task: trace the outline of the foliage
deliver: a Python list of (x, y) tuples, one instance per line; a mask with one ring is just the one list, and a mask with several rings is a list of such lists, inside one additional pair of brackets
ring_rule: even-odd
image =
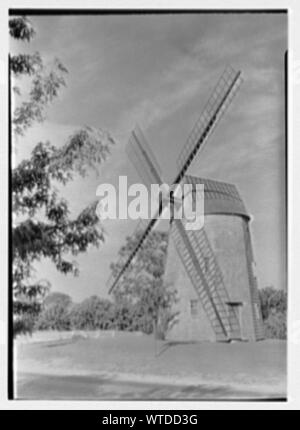
[(30, 22), (26, 16), (22, 16), (20, 17), (14, 17), (9, 20), (9, 33), (11, 37), (18, 40), (25, 41), (29, 42), (34, 36), (35, 35), (35, 31)]
[(139, 303), (133, 304), (129, 302), (112, 302), (106, 299), (102, 299), (96, 296), (92, 296), (77, 304), (72, 304), (69, 297), (59, 293), (55, 293), (55, 297), (51, 297), (50, 302), (45, 299), (44, 305), (34, 324), (34, 329), (43, 330), (109, 330), (132, 331), (141, 331), (148, 334), (153, 333), (153, 315)]
[[(23, 160), (13, 169), (11, 178), (13, 219), (14, 223), (12, 232), (13, 252), (13, 285), (14, 313), (19, 325), (23, 313), (35, 319), (42, 309), (41, 303), (50, 286), (40, 282), (32, 284), (31, 277), (34, 263), (42, 258), (49, 258), (59, 271), (65, 274), (71, 273), (78, 275), (77, 262), (70, 258), (87, 251), (90, 245), (97, 246), (104, 241), (104, 234), (96, 213), (96, 201), (87, 207), (75, 218), (71, 218), (68, 203), (65, 199), (60, 198), (57, 186), (63, 187), (77, 175), (85, 176), (91, 168), (97, 170), (97, 166), (105, 160), (110, 152), (110, 148), (114, 141), (108, 133), (96, 128), (86, 126), (72, 134), (61, 148), (46, 142), (40, 142), (35, 146), (29, 159)], [(59, 91), (65, 84), (66, 69), (57, 58), (50, 68), (45, 65), (39, 53), (10, 55), (10, 69), (13, 81), (19, 81), (23, 76), (30, 80), (30, 90), (25, 94), (21, 94), (19, 86), (14, 86), (15, 98), (21, 96), (20, 104), (13, 109), (12, 126), (13, 136), (20, 138), (35, 121), (42, 122), (45, 117), (45, 109), (59, 96)], [(27, 17), (14, 17), (9, 20), (9, 30), (11, 37), (21, 42), (30, 42), (35, 32)]]
[[(127, 272), (119, 287), (114, 293), (114, 302), (93, 296), (78, 304), (70, 305), (69, 297), (59, 293), (51, 294), (44, 301), (44, 309), (38, 321), (37, 328), (42, 329), (52, 329), (104, 330), (113, 329), (117, 330), (140, 331), (148, 334), (153, 333), (158, 337), (163, 337), (173, 315), (171, 309), (174, 299), (174, 293), (168, 290), (162, 281), (164, 270), (168, 240), (167, 233), (153, 231), (139, 253), (135, 262)], [(113, 273), (118, 270), (139, 239), (142, 232), (138, 231), (131, 237), (126, 239), (126, 243), (120, 250), (121, 261), (112, 265)]]
[(13, 308), (14, 319), (13, 326), (14, 335), (29, 333), (31, 334), (34, 329), (35, 322), (43, 308), (43, 300), (46, 294), (50, 287), (49, 283), (46, 281), (42, 281), (30, 285), (20, 284), (14, 295)]
[(62, 304), (67, 307), (70, 307), (72, 304), (72, 300), (70, 296), (64, 293), (58, 292), (52, 292), (45, 297), (44, 302), (44, 308), (46, 309), (54, 305), (58, 304)]
[(287, 294), (282, 290), (277, 290), (272, 287), (266, 287), (259, 291), (260, 296), (260, 300), (265, 329), (265, 336), (268, 338), (273, 338), (286, 339), (287, 329), (287, 321), (286, 323), (287, 315)]
[(273, 287), (267, 287), (260, 290), (259, 291), (262, 314), (264, 320), (268, 318), (270, 314), (276, 312), (286, 313), (287, 309), (287, 293), (282, 290), (278, 290)]
[(96, 296), (92, 296), (74, 307), (70, 315), (70, 320), (72, 328), (76, 329), (83, 330), (107, 329), (112, 328), (113, 324), (114, 314), (113, 305), (110, 301), (102, 299)]
[(66, 294), (58, 292), (53, 292), (46, 296), (43, 302), (43, 306), (40, 312), (37, 317), (34, 328), (41, 330), (69, 330), (71, 326), (70, 321), (70, 314), (72, 307), (72, 300), (70, 296)]
[(270, 338), (285, 339), (287, 338), (287, 321), (286, 314), (282, 312), (278, 312), (276, 313), (270, 314), (266, 320), (264, 321), (265, 329), (265, 334), (266, 338)]
[(115, 322), (117, 314), (114, 304), (108, 300), (102, 299), (94, 295), (77, 304), (73, 304), (69, 296), (61, 293), (55, 293), (49, 295), (44, 302), (44, 309), (40, 314), (36, 323), (35, 328), (41, 330), (47, 330), (51, 329), (56, 330), (68, 330), (72, 329), (77, 330), (105, 330), (115, 328), (116, 326)]
[(39, 315), (35, 323), (35, 329), (44, 330), (70, 330), (70, 306), (65, 303), (61, 302), (57, 302), (43, 309), (43, 310)]
[[(60, 88), (66, 85), (65, 77), (68, 71), (57, 57), (52, 63), (48, 65), (44, 63), (39, 53), (36, 52), (32, 54), (19, 53), (10, 55), (9, 59), (9, 63), (15, 96), (13, 100), (14, 104), (18, 104), (14, 109), (12, 121), (12, 129), (15, 135), (22, 136), (35, 121), (42, 122), (45, 118), (45, 109), (58, 97)], [(12, 38), (22, 42), (26, 41), (30, 42), (36, 33), (27, 17), (14, 17), (9, 20), (9, 31)], [(19, 85), (14, 85), (20, 82), (21, 77), (31, 77), (29, 90), (22, 94)]]
[(32, 313), (28, 313), (24, 312), (19, 316), (17, 316), (14, 320), (13, 324), (13, 328), (14, 336), (25, 334), (29, 334), (31, 335), (34, 329), (35, 324), (37, 316), (38, 315), (32, 315)]

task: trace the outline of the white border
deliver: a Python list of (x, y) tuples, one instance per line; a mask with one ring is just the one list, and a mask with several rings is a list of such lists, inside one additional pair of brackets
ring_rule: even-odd
[[(300, 278), (300, 248), (299, 244), (300, 228), (296, 221), (300, 219), (300, 210), (299, 203), (296, 199), (300, 185), (300, 155), (300, 145), (293, 144), (300, 138), (300, 123), (296, 121), (296, 114), (300, 109), (300, 99), (299, 95), (300, 81), (300, 3), (295, 0), (283, 1), (277, 0), (267, 0), (263, 2), (256, 0), (227, 1), (225, 6), (224, 2), (215, 0), (198, 2), (187, 0), (183, 1), (121, 1), (117, 0), (103, 1), (85, 0), (85, 2), (74, 0), (46, 0), (42, 3), (37, 0), (10, 1), (2, 0), (0, 8), (0, 33), (1, 47), (0, 54), (1, 76), (0, 86), (1, 96), (1, 129), (0, 163), (1, 175), (0, 200), (2, 204), (0, 230), (1, 234), (0, 247), (1, 258), (0, 275), (0, 364), (0, 409), (116, 409), (199, 409), (300, 409), (300, 286), (297, 282)], [(7, 401), (7, 255), (7, 171), (8, 150), (7, 139), (8, 133), (7, 108), (8, 104), (7, 93), (7, 67), (8, 37), (7, 24), (8, 8), (69, 8), (92, 9), (102, 8), (117, 9), (121, 8), (180, 9), (289, 9), (289, 107), (288, 178), (289, 187), (288, 220), (289, 227), (288, 234), (288, 253), (289, 257), (288, 268), (289, 291), (288, 334), (288, 402), (210, 402), (188, 401), (181, 402), (141, 401), (137, 402), (129, 401), (27, 401)]]

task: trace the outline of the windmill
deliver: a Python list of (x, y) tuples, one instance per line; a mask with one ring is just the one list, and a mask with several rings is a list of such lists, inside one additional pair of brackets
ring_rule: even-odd
[[(185, 181), (189, 183), (204, 183), (205, 216), (209, 216), (208, 228), (205, 227), (199, 230), (185, 230), (184, 220), (172, 217), (170, 223), (170, 235), (172, 239), (169, 243), (165, 278), (173, 282), (179, 295), (178, 315), (179, 319), (168, 337), (175, 339), (208, 339), (220, 341), (227, 341), (235, 339), (247, 339), (257, 340), (263, 337), (261, 317), (256, 279), (253, 269), (254, 262), (248, 222), (250, 218), (234, 185), (188, 176), (187, 171), (198, 152), (206, 143), (236, 94), (242, 82), (241, 72), (227, 66), (220, 78), (178, 157), (178, 171), (174, 180), (170, 197), (173, 203), (180, 204), (176, 198), (178, 187)], [(132, 133), (127, 146), (127, 153), (145, 183), (149, 185), (163, 183), (161, 171), (153, 153), (141, 130), (137, 126)], [(169, 202), (164, 198), (160, 203), (156, 212), (145, 227), (139, 241), (118, 273), (108, 280), (109, 294), (115, 289), (145, 242), (147, 237), (163, 214)], [(231, 235), (224, 239), (224, 228), (220, 230), (220, 219), (227, 216), (221, 223), (231, 221), (229, 230)], [(237, 262), (232, 270), (228, 270), (228, 254)], [(220, 253), (216, 244), (222, 235), (225, 244)], [(243, 306), (243, 313), (239, 310)]]

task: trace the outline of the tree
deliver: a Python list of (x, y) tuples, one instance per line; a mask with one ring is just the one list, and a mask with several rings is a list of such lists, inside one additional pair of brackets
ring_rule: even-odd
[(96, 296), (91, 296), (90, 298), (86, 299), (78, 305), (75, 305), (71, 312), (70, 319), (72, 328), (83, 330), (107, 329), (112, 328), (113, 324), (114, 314), (114, 309), (113, 305), (109, 300), (105, 300), (100, 298)]
[(265, 332), (265, 336), (268, 338), (273, 338), (286, 339), (287, 331), (287, 294), (282, 290), (278, 290), (273, 287), (269, 286), (269, 287), (264, 288), (259, 291), (262, 314), (264, 322)]
[(282, 290), (278, 290), (271, 286), (259, 290), (260, 300), (262, 312), (263, 319), (265, 320), (272, 314), (277, 313), (281, 313), (286, 314), (287, 308), (287, 293)]
[(70, 296), (66, 294), (59, 292), (54, 292), (47, 295), (43, 302), (43, 309), (39, 314), (35, 323), (35, 328), (41, 330), (69, 330), (71, 327), (70, 318), (70, 314), (72, 306), (72, 300)]
[(44, 300), (43, 304), (46, 309), (52, 306), (57, 304), (61, 304), (67, 307), (70, 307), (72, 304), (72, 300), (70, 296), (64, 293), (58, 292), (53, 292), (49, 294), (48, 294)]
[(49, 306), (44, 308), (39, 314), (35, 323), (35, 328), (39, 330), (70, 330), (71, 326), (70, 317), (70, 312), (71, 310), (70, 305), (65, 302), (56, 302)]
[[(159, 231), (153, 231), (148, 237), (137, 255), (135, 262), (131, 264), (129, 268), (114, 291), (114, 297), (116, 304), (120, 308), (127, 309), (127, 314), (131, 309), (132, 324), (137, 327), (148, 333), (154, 332), (156, 337), (163, 337), (168, 325), (172, 318), (172, 313), (171, 308), (175, 298), (175, 294), (163, 283), (163, 279), (168, 242), (168, 233)], [(115, 274), (120, 270), (131, 252), (135, 247), (139, 241), (143, 231), (137, 230), (132, 237), (127, 237), (125, 245), (120, 248), (118, 262), (111, 265), (112, 273)]]
[[(76, 262), (71, 257), (87, 251), (90, 245), (97, 246), (104, 241), (104, 234), (96, 213), (96, 201), (87, 207), (75, 218), (70, 217), (68, 202), (59, 196), (58, 186), (63, 187), (78, 174), (84, 177), (91, 168), (97, 170), (98, 165), (105, 161), (110, 152), (110, 148), (114, 141), (108, 132), (93, 127), (85, 126), (72, 134), (63, 146), (59, 148), (49, 142), (39, 142), (34, 148), (30, 158), (22, 161), (13, 169), (11, 177), (13, 218), (14, 222), (12, 231), (13, 253), (13, 291), (15, 323), (20, 331), (23, 317), (31, 319), (31, 330), (37, 316), (42, 308), (42, 301), (49, 288), (49, 282), (40, 282), (32, 283), (31, 278), (34, 262), (44, 258), (50, 259), (59, 271), (65, 274), (71, 273), (77, 276), (78, 270)], [(44, 120), (46, 108), (58, 97), (61, 87), (66, 86), (65, 77), (68, 71), (57, 58), (49, 67), (38, 52), (33, 54), (10, 54), (10, 67), (14, 105), (11, 124), (13, 144), (20, 143), (20, 139), (33, 124)], [(23, 43), (31, 41), (35, 34), (33, 27), (27, 17), (14, 17), (9, 20), (9, 35), (15, 40)], [(30, 81), (30, 89), (23, 94), (20, 89), (21, 79), (25, 77)]]
[(265, 330), (265, 334), (266, 338), (286, 339), (287, 337), (287, 321), (286, 314), (281, 312), (274, 313), (270, 314), (268, 318), (264, 321)]

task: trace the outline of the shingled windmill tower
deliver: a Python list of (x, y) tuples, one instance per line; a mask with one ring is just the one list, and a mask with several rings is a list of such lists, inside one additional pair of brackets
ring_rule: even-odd
[(263, 338), (263, 329), (253, 254), (249, 227), (250, 217), (240, 196), (235, 186), (227, 183), (190, 176), (186, 176), (186, 182), (193, 184), (199, 183), (204, 184), (204, 228), (199, 231), (185, 231), (180, 224), (174, 220), (170, 231), (171, 239), (168, 246), (168, 255), (165, 272), (165, 284), (176, 290), (178, 299), (174, 306), (176, 319), (167, 336), (171, 340), (209, 340), (213, 341), (232, 340), (258, 340)]
[[(165, 274), (165, 285), (170, 284), (177, 294), (177, 300), (174, 309), (176, 320), (167, 334), (168, 339), (179, 340), (208, 340), (219, 341), (242, 340), (258, 340), (263, 338), (263, 330), (249, 226), (250, 217), (235, 186), (227, 183), (195, 177), (188, 175), (188, 168), (198, 152), (205, 144), (234, 97), (241, 83), (241, 72), (237, 72), (228, 67), (220, 78), (199, 119), (192, 130), (180, 154), (178, 161), (178, 172), (173, 182), (173, 189), (168, 199), (161, 200), (158, 210), (146, 226), (138, 244), (133, 250), (120, 271), (108, 280), (110, 292), (114, 289), (130, 265), (134, 263), (135, 257), (145, 242), (148, 235), (162, 216), (169, 203), (184, 204), (176, 199), (177, 191), (182, 183), (197, 184), (204, 184), (204, 228), (197, 230), (189, 230), (185, 228), (186, 220), (173, 217), (170, 222), (170, 236)], [(128, 146), (128, 154), (146, 184), (163, 184), (162, 177), (158, 164), (140, 129), (136, 128), (132, 133)], [(192, 195), (192, 201), (197, 195)]]

